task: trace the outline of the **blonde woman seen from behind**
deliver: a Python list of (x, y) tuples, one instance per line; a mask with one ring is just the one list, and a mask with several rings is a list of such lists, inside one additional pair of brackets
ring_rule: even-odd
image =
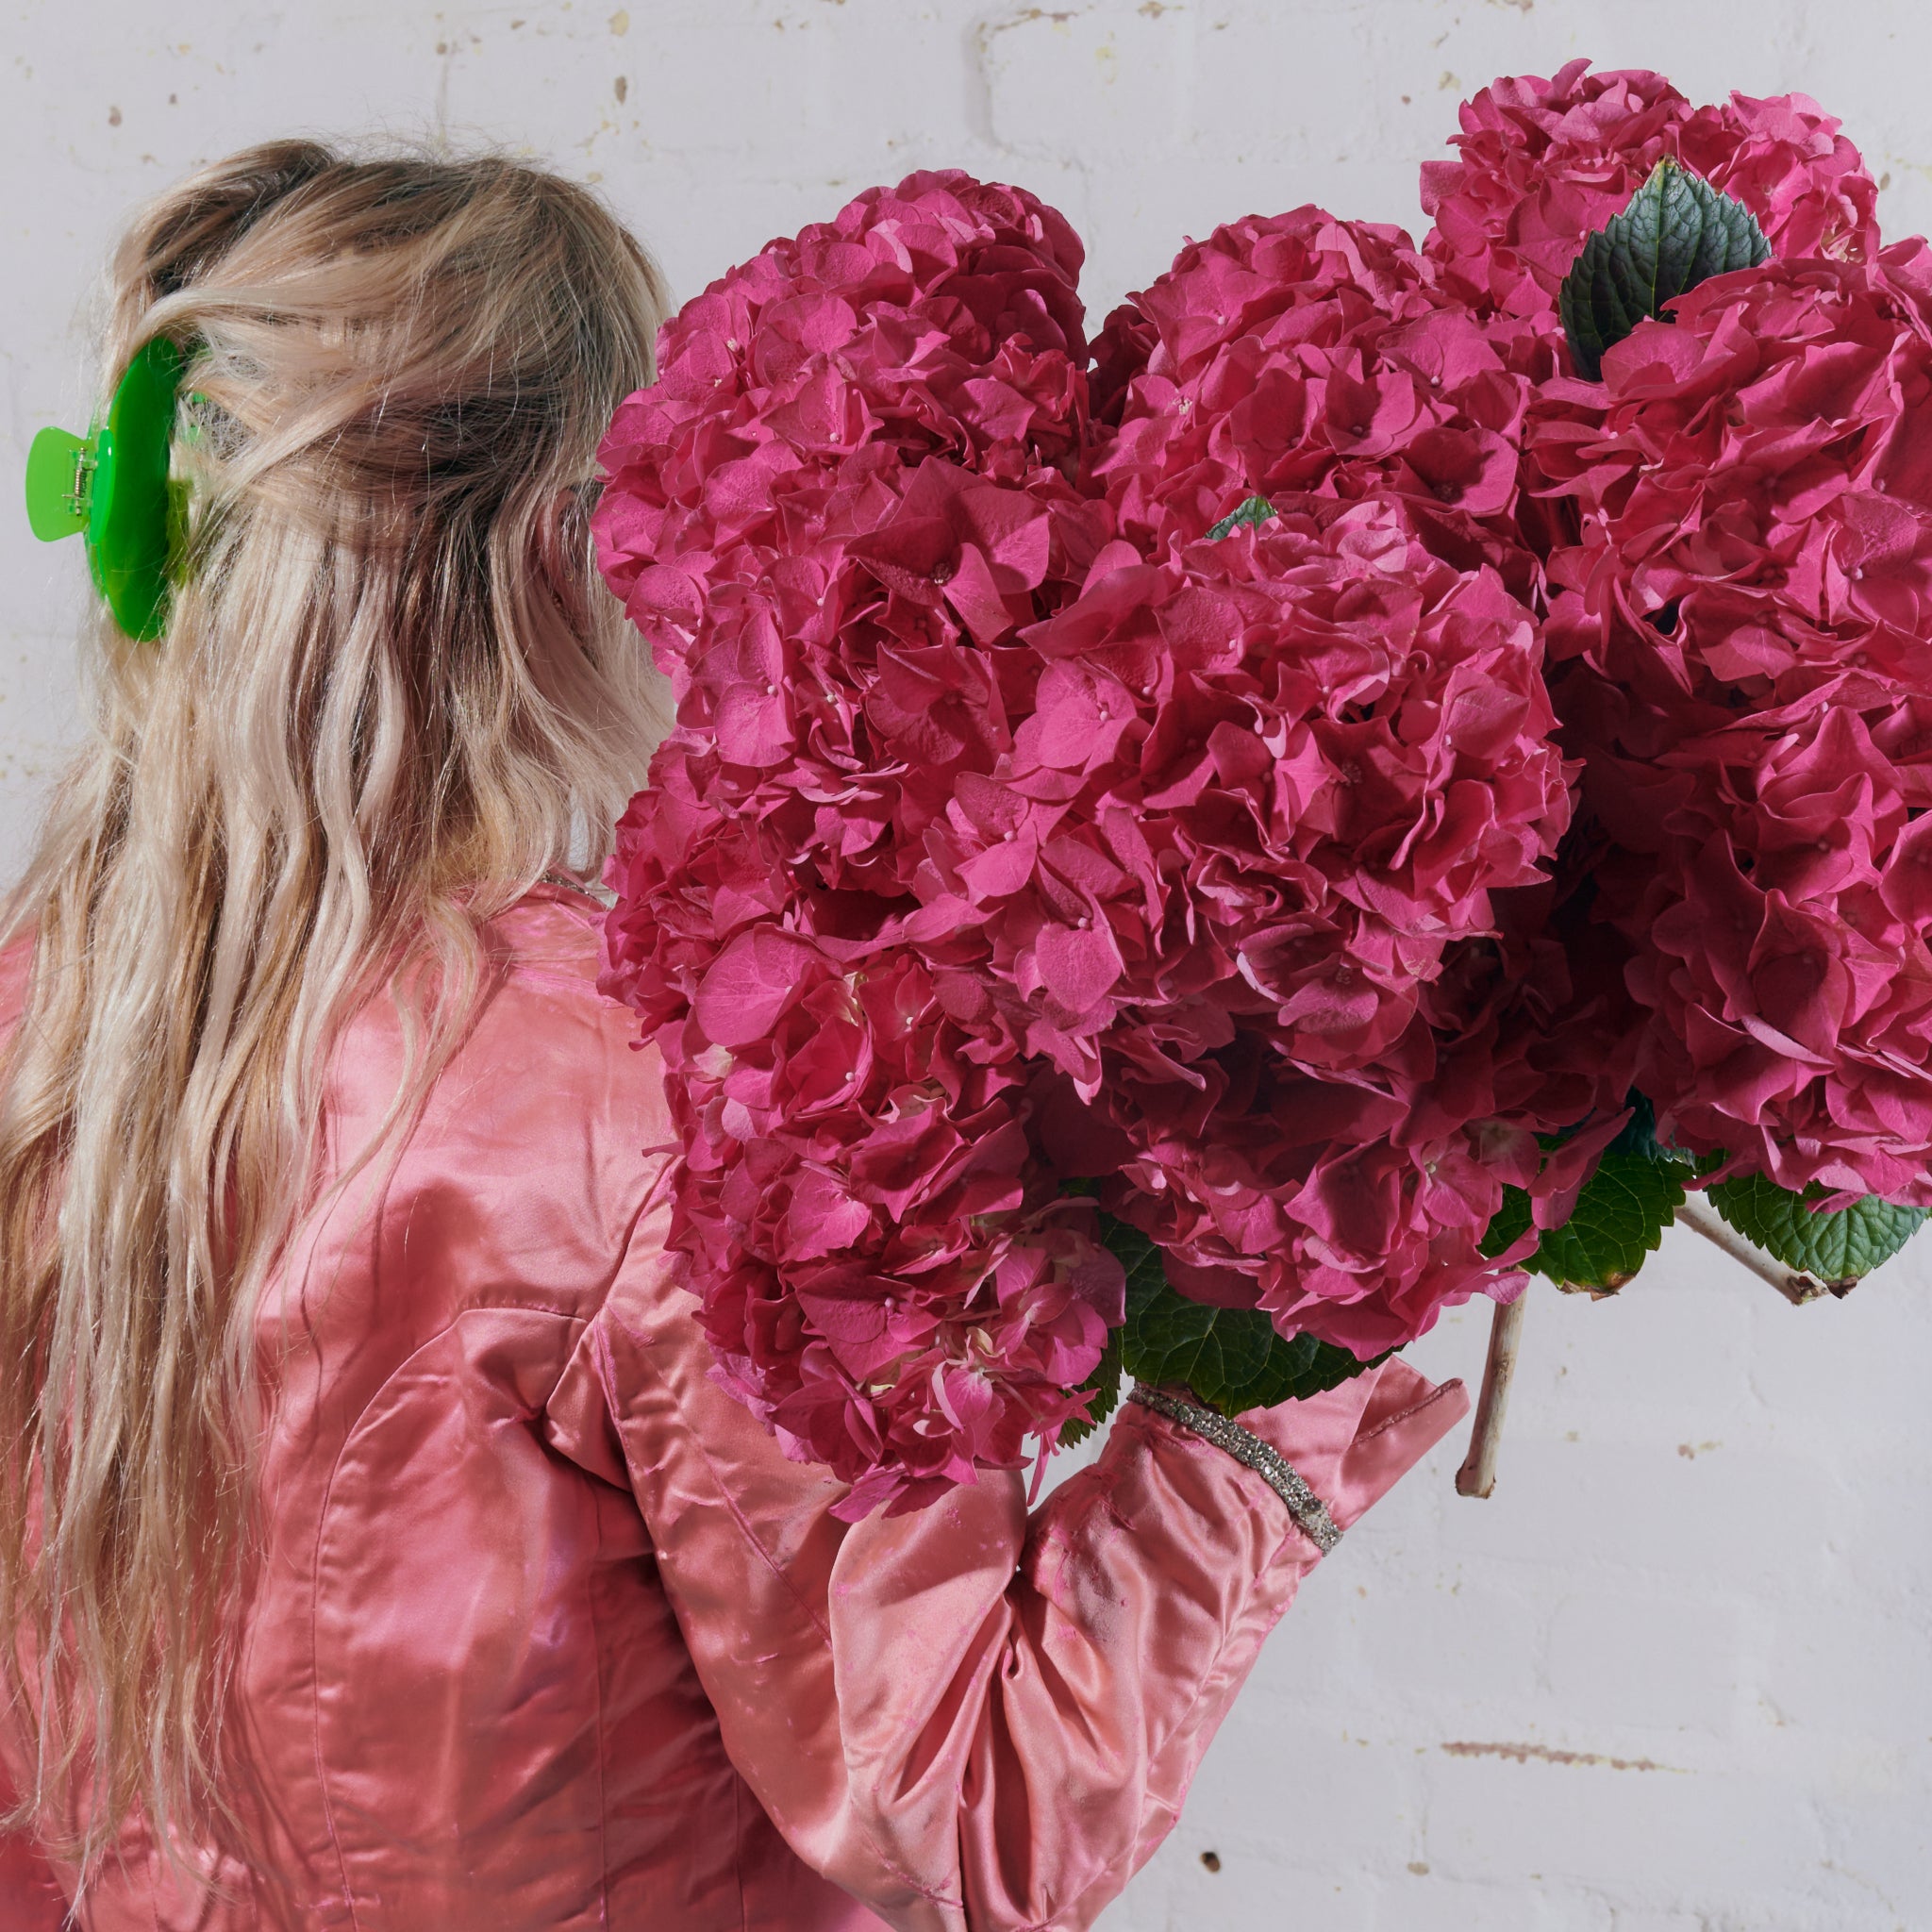
[[(1028, 1518), (1020, 1477), (995, 1474), (924, 1512), (847, 1525), (829, 1513), (841, 1490), (780, 1449), (708, 1379), (705, 1344), (660, 1265), (668, 1116), (655, 1063), (595, 988), (598, 904), (582, 888), (662, 725), (659, 688), (590, 556), (597, 439), (618, 401), (645, 381), (665, 297), (648, 257), (585, 191), (510, 160), (357, 157), (298, 142), (248, 150), (184, 183), (142, 216), (114, 261), (107, 384), (158, 337), (185, 358), (173, 458), (186, 509), (163, 635), (92, 638), (92, 730), (54, 800), (0, 944), (0, 1590), (10, 1640), (0, 1739), (0, 1924), (9, 1928), (360, 1928), (362, 1932), (1084, 1927), (1157, 1846), (1259, 1644), (1320, 1555), (1262, 1475), (1163, 1413), (1129, 1408), (1100, 1458)], [(1241, 1420), (1301, 1471), (1344, 1528), (1453, 1424), (1464, 1404), (1393, 1363), (1322, 1398)]]

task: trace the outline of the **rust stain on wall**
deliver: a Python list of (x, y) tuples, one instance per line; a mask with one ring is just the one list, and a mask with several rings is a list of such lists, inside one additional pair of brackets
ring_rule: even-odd
[(1538, 1762), (1573, 1766), (1605, 1767), (1619, 1771), (1665, 1772), (1686, 1775), (1680, 1768), (1666, 1766), (1647, 1758), (1622, 1758), (1600, 1754), (1568, 1751), (1532, 1743), (1449, 1741), (1440, 1745), (1444, 1754), (1463, 1757), (1502, 1757), (1518, 1763)]

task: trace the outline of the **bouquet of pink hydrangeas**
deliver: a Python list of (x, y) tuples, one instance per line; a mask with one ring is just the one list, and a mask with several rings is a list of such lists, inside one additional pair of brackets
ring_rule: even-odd
[(871, 192), (717, 282), (665, 327), (658, 380), (618, 413), (597, 525), (604, 571), (675, 686), (677, 723), (620, 828), (604, 975), (658, 1055), (679, 1133), (669, 1246), (730, 1388), (787, 1445), (852, 1484), (846, 1511), (919, 1507), (985, 1467), (1018, 1468), (1105, 1414), (1123, 1373), (1184, 1382), (1225, 1413), (1331, 1386), (1476, 1292), (1510, 1303), (1532, 1270), (1603, 1292), (1629, 1277), (1692, 1191), (1777, 1261), (1841, 1282), (1899, 1244), (1932, 1201), (1932, 843), (1917, 830), (1932, 782), (1932, 628), (1919, 413), (1932, 408), (1932, 257), (1876, 245), (1872, 183), (1835, 125), (1800, 98), (1695, 110), (1655, 75), (1588, 75), (1581, 62), (1550, 81), (1501, 81), (1464, 108), (1460, 160), (1424, 170), (1427, 242), (1308, 208), (1221, 228), (1085, 339), (1073, 231), (1027, 192), (939, 173)]

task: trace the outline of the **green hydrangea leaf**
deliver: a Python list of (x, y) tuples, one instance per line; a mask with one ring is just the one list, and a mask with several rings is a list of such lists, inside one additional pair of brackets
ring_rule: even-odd
[[(1557, 1229), (1546, 1231), (1524, 1265), (1564, 1286), (1611, 1293), (1639, 1271), (1685, 1201), (1684, 1181), (1723, 1158), (1701, 1163), (1687, 1152), (1662, 1143), (1657, 1138), (1655, 1111), (1647, 1097), (1633, 1089), (1625, 1098), (1631, 1114), (1584, 1187), (1571, 1219)], [(1486, 1257), (1501, 1255), (1532, 1227), (1531, 1201), (1526, 1191), (1506, 1184), (1503, 1204), (1492, 1218), (1480, 1245)], [(1570, 1138), (1569, 1132), (1541, 1138), (1546, 1152), (1553, 1151)]]
[(1269, 500), (1258, 494), (1245, 499), (1232, 511), (1207, 531), (1207, 541), (1218, 541), (1226, 537), (1240, 526), (1257, 526), (1275, 515), (1274, 508)]
[(1607, 1150), (1639, 1154), (1651, 1160), (1668, 1162), (1689, 1168), (1694, 1165), (1693, 1158), (1688, 1151), (1667, 1145), (1658, 1140), (1654, 1105), (1641, 1092), (1633, 1089), (1626, 1093), (1626, 1105), (1630, 1110), (1630, 1116)]
[(1058, 1440), (1059, 1447), (1072, 1447), (1086, 1440), (1114, 1410), (1119, 1401), (1122, 1374), (1122, 1328), (1110, 1329), (1101, 1358), (1081, 1388), (1095, 1391), (1087, 1421), (1073, 1421), (1062, 1426)]
[(1607, 348), (1629, 335), (1642, 319), (1660, 317), (1667, 302), (1715, 275), (1761, 264), (1772, 250), (1756, 220), (1742, 205), (1669, 158), (1661, 159), (1621, 213), (1588, 239), (1559, 291), (1559, 312), (1577, 371), (1586, 380), (1600, 381), (1602, 356)]
[(1492, 1218), (1480, 1244), (1480, 1252), (1490, 1259), (1501, 1255), (1529, 1229), (1533, 1220), (1530, 1196), (1524, 1189), (1505, 1184), (1503, 1204)]
[(1762, 1176), (1749, 1175), (1719, 1182), (1707, 1191), (1707, 1199), (1723, 1219), (1745, 1238), (1790, 1268), (1812, 1275), (1828, 1286), (1843, 1289), (1868, 1274), (1899, 1250), (1927, 1218), (1927, 1211), (1867, 1197), (1843, 1209), (1816, 1212), (1807, 1203), (1825, 1197), (1826, 1191), (1815, 1186), (1801, 1196)]
[(1224, 1415), (1319, 1394), (1375, 1365), (1307, 1334), (1284, 1339), (1263, 1312), (1207, 1306), (1183, 1297), (1167, 1283), (1158, 1250), (1142, 1232), (1112, 1217), (1101, 1215), (1103, 1239), (1126, 1271), (1126, 1320), (1119, 1335), (1121, 1366), (1138, 1381), (1185, 1383), (1203, 1404)]
[(1573, 1215), (1562, 1226), (1544, 1232), (1529, 1265), (1560, 1285), (1603, 1291), (1619, 1289), (1639, 1272), (1648, 1255), (1656, 1251), (1685, 1198), (1683, 1163), (1653, 1158), (1640, 1149), (1612, 1147), (1607, 1151), (1581, 1192)]
[[(1685, 1199), (1684, 1180), (1694, 1176), (1701, 1165), (1690, 1154), (1658, 1141), (1654, 1108), (1645, 1096), (1634, 1090), (1626, 1096), (1631, 1116), (1606, 1150), (1566, 1224), (1544, 1233), (1524, 1265), (1564, 1286), (1610, 1292), (1626, 1283), (1657, 1247)], [(1480, 1250), (1491, 1258), (1501, 1254), (1529, 1230), (1532, 1223), (1531, 1202), (1525, 1191), (1506, 1185), (1503, 1203), (1487, 1228)], [(1562, 1144), (1568, 1134), (1544, 1139), (1546, 1152)]]

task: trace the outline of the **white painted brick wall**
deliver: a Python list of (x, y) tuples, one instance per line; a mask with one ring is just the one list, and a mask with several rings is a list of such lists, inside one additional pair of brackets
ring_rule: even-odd
[[(1496, 1498), (1474, 1503), (1453, 1495), (1454, 1444), (1378, 1510), (1311, 1583), (1209, 1756), (1183, 1824), (1106, 1924), (1115, 1932), (1924, 1932), (1932, 1924), (1932, 1237), (1842, 1304), (1794, 1310), (1687, 1235), (1616, 1302), (1537, 1295)], [(536, 0), (509, 6), (348, 0), (298, 9), (218, 0), (99, 0), (0, 10), (0, 876), (13, 872), (75, 714), (66, 637), (81, 592), (77, 552), (33, 545), (12, 503), (32, 429), (84, 415), (85, 294), (128, 205), (198, 160), (274, 132), (375, 128), (508, 142), (596, 181), (660, 254), (681, 293), (871, 182), (949, 162), (1029, 185), (1066, 209), (1090, 244), (1089, 302), (1096, 313), (1163, 268), (1185, 232), (1307, 200), (1419, 228), (1415, 172), (1453, 127), (1457, 99), (1499, 72), (1547, 72), (1571, 56), (1662, 67), (1695, 98), (1807, 88), (1840, 115), (1886, 183), (1881, 212), (1892, 233), (1932, 227), (1932, 17), (1914, 0), (1056, 0), (1042, 7), (934, 0)], [(1486, 1322), (1460, 1312), (1413, 1351), (1427, 1373), (1477, 1374)]]

